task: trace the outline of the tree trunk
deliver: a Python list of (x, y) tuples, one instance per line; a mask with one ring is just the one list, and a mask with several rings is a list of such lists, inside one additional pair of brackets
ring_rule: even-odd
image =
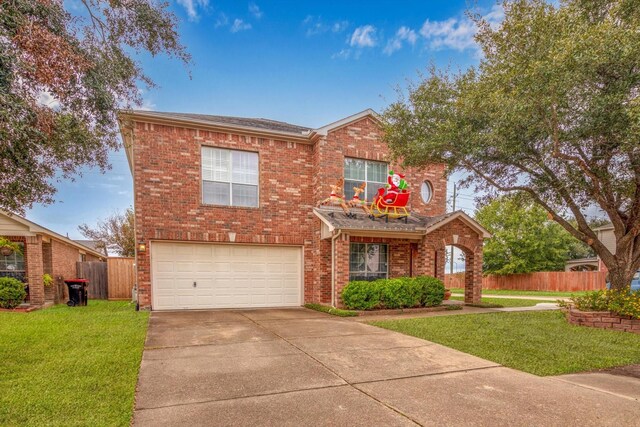
[(631, 262), (634, 258), (630, 245), (625, 245), (626, 247), (618, 247), (615, 255), (611, 259), (603, 260), (608, 270), (608, 282), (610, 283), (611, 289), (622, 290), (629, 287), (633, 278), (633, 277), (640, 266), (638, 262)]

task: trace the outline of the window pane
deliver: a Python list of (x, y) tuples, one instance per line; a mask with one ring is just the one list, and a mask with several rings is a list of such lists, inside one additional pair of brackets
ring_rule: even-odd
[(345, 180), (360, 180), (360, 183), (366, 179), (365, 174), (365, 161), (356, 159), (345, 158), (345, 162), (344, 175)]
[(230, 151), (221, 149), (211, 148), (206, 148), (211, 150), (212, 156), (212, 180), (217, 181), (230, 182), (230, 166), (231, 168), (230, 159)]
[(213, 181), (213, 164), (212, 149), (208, 147), (202, 147), (201, 157), (202, 169), (202, 179), (204, 180)]
[[(349, 200), (353, 197), (354, 193), (353, 187), (358, 187), (361, 183), (361, 181), (347, 180), (345, 180), (344, 187), (344, 194), (347, 200)], [(362, 199), (363, 195), (361, 193), (360, 198)]]
[(355, 243), (350, 244), (350, 272), (354, 273), (359, 272), (365, 272), (365, 244)]
[(239, 206), (258, 207), (258, 187), (255, 185), (232, 184), (232, 206)]
[(203, 181), (203, 203), (207, 204), (224, 205), (230, 205), (230, 184), (226, 183), (217, 182), (209, 181)]
[(378, 182), (383, 183), (381, 182), (386, 182), (387, 176), (387, 164), (382, 162), (375, 162), (367, 161), (367, 181)]
[(258, 185), (258, 154), (256, 153), (239, 151), (232, 151), (232, 182), (242, 184), (249, 184)]
[(370, 202), (374, 199), (377, 193), (379, 188), (384, 188), (384, 184), (367, 182), (366, 193), (367, 198), (366, 200)]
[[(10, 255), (5, 257), (5, 256), (0, 255), (0, 271), (15, 272), (22, 272), (25, 270), (24, 259), (23, 253), (19, 253), (15, 251)], [(17, 243), (22, 249), (24, 253), (23, 243)]]

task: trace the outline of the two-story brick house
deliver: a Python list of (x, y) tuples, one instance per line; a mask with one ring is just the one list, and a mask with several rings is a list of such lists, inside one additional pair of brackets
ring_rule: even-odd
[[(300, 306), (308, 301), (341, 306), (340, 293), (349, 280), (422, 275), (444, 276), (445, 246), (454, 244), (466, 253), (466, 301), (479, 302), (481, 290), (482, 241), (489, 233), (461, 211), (446, 214), (446, 182), (443, 165), (432, 165), (423, 169), (405, 169), (387, 163), (388, 149), (382, 140), (379, 119), (373, 110), (367, 110), (318, 129), (314, 129), (270, 120), (192, 114), (137, 111), (121, 113), (121, 131), (134, 181), (137, 254), (138, 297), (141, 308), (177, 309)], [(411, 216), (406, 220), (380, 218), (373, 220), (357, 208), (349, 218), (338, 208), (316, 206), (330, 194), (330, 186), (343, 177), (346, 199), (353, 197), (353, 187), (366, 182), (366, 195), (370, 201), (379, 187), (385, 187), (389, 170), (402, 171), (409, 183)]]

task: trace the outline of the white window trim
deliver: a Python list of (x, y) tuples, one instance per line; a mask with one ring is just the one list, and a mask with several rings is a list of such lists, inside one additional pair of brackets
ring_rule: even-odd
[[(371, 162), (372, 163), (377, 163), (384, 164), (386, 167), (385, 177), (387, 177), (389, 173), (389, 162), (380, 161), (365, 159), (350, 157), (345, 157), (343, 164), (343, 176), (345, 175), (344, 172), (346, 167), (346, 163), (348, 160), (363, 161), (365, 164), (364, 170), (365, 172), (365, 177), (363, 181), (366, 182), (368, 188), (370, 183), (386, 185), (388, 183), (385, 181), (380, 181), (382, 182), (374, 181), (368, 181), (368, 172), (367, 163)], [(346, 181), (355, 181), (352, 179), (344, 177), (345, 184), (346, 186)], [(345, 190), (345, 195), (348, 199), (349, 197), (347, 193)]]
[[(219, 147), (206, 145), (202, 145), (200, 152), (200, 184), (201, 188), (200, 195), (202, 205), (209, 206), (215, 206), (239, 208), (252, 209), (256, 209), (260, 207), (260, 156), (258, 152), (243, 150), (239, 150)], [(203, 157), (203, 150), (206, 148), (227, 151), (231, 153), (235, 151), (236, 152), (255, 153), (258, 157), (258, 169), (257, 174), (258, 180), (258, 184), (249, 184), (232, 181), (233, 171), (233, 157), (230, 153), (229, 168), (229, 180), (204, 180), (203, 171), (204, 163), (202, 159)], [(229, 184), (229, 199), (230, 203), (227, 205), (223, 205), (212, 203), (206, 203), (204, 200), (204, 181), (218, 183), (225, 183)], [(244, 185), (255, 185), (257, 188), (257, 204), (254, 206), (242, 206), (233, 204), (233, 184)]]
[(386, 246), (386, 269), (385, 273), (386, 275), (385, 279), (388, 279), (389, 277), (390, 260), (389, 245), (388, 243), (378, 243), (374, 242), (370, 243), (358, 242), (350, 242), (349, 259), (349, 279), (351, 282), (351, 273), (362, 273), (367, 274), (366, 265), (365, 261), (365, 271), (357, 271), (353, 272), (351, 269), (350, 259), (351, 253), (351, 244), (360, 244), (365, 245), (365, 253), (369, 252), (368, 251), (368, 246), (375, 245)]

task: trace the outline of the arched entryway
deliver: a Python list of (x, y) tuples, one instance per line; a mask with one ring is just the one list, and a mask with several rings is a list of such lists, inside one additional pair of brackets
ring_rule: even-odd
[(491, 235), (467, 215), (461, 212), (455, 212), (427, 229), (424, 239), (419, 248), (419, 274), (425, 274), (434, 276), (444, 281), (446, 268), (445, 262), (447, 246), (453, 246), (460, 249), (464, 253), (465, 259), (464, 288), (464, 297), (465, 303), (480, 303), (482, 290), (482, 254), (483, 240)]

